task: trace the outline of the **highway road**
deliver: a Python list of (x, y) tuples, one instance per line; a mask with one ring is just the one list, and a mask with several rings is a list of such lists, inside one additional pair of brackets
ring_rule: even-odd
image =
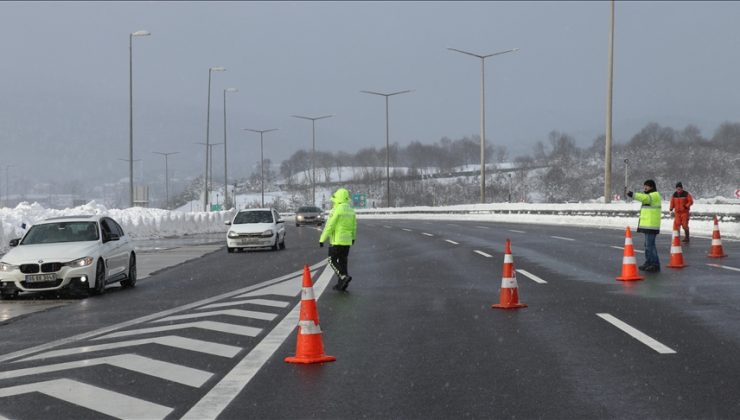
[[(181, 263), (154, 271), (133, 289), (110, 288), (104, 296), (72, 301), (7, 319), (0, 326), (0, 417), (24, 419), (89, 418), (415, 418), (740, 418), (740, 263), (739, 242), (724, 239), (725, 259), (706, 259), (710, 238), (695, 238), (683, 248), (686, 269), (667, 269), (670, 234), (659, 235), (658, 244), (663, 271), (638, 282), (619, 282), (625, 232), (609, 229), (451, 221), (359, 220), (358, 241), (350, 253), (350, 272), (354, 278), (346, 294), (330, 290), (334, 280), (325, 263), (326, 249), (317, 247), (318, 229), (288, 225), (287, 250), (227, 254), (223, 246), (188, 254), (196, 245), (181, 245)], [(294, 354), (302, 265), (311, 265), (326, 353), (338, 357), (336, 362), (312, 365), (286, 364), (283, 359)], [(515, 310), (493, 310), (501, 283), (504, 243), (510, 237), (521, 301), (530, 306)], [(168, 251), (152, 247), (139, 258), (155, 266)], [(634, 234), (636, 249), (642, 250), (642, 234)], [(19, 305), (35, 305), (37, 301), (24, 296)]]

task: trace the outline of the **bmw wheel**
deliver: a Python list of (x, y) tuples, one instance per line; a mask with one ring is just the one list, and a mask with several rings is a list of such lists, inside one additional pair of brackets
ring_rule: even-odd
[(135, 287), (137, 279), (137, 274), (136, 259), (135, 254), (132, 253), (130, 257), (129, 264), (128, 274), (126, 279), (120, 282), (122, 287)]
[(96, 295), (102, 295), (105, 291), (105, 267), (104, 262), (99, 258), (96, 268), (95, 283), (95, 288), (90, 290), (91, 294)]

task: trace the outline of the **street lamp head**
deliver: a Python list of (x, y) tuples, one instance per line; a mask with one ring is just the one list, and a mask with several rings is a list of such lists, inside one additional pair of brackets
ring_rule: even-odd
[(132, 33), (131, 34), (132, 37), (145, 36), (149, 36), (152, 34), (148, 31), (144, 30), (140, 30)]
[(316, 117), (310, 117), (306, 116), (292, 115), (292, 117), (309, 120), (313, 120), (313, 121), (327, 118), (335, 116), (332, 114), (328, 115), (327, 115)]
[(210, 66), (209, 71), (215, 71), (222, 72), (227, 70), (223, 67), (222, 67), (216, 66), (218, 67), (211, 67)]

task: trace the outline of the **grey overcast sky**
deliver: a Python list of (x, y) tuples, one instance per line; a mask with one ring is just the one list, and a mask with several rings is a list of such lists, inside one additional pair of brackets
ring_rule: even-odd
[[(174, 173), (198, 175), (204, 170), (204, 149), (192, 143), (205, 141), (208, 67), (223, 66), (228, 71), (213, 74), (211, 112), (211, 141), (223, 142), (223, 88), (236, 87), (240, 92), (228, 95), (229, 166), (236, 176), (245, 176), (259, 160), (259, 137), (240, 128), (280, 128), (266, 135), (265, 156), (278, 163), (311, 143), (311, 122), (290, 118), (291, 114), (336, 116), (316, 123), (317, 150), (354, 152), (365, 147), (385, 147), (384, 98), (363, 94), (359, 90), (391, 91), (413, 89), (412, 93), (391, 98), (391, 143), (436, 142), (445, 136), (453, 139), (479, 134), (480, 60), (447, 50), (450, 46), (483, 54), (519, 47), (520, 51), (486, 60), (487, 136), (490, 144), (505, 145), (513, 156), (531, 152), (533, 144), (554, 129), (574, 135), (580, 145), (589, 145), (605, 128), (609, 2), (443, 2), (210, 2), (0, 2), (0, 143), (3, 149), (0, 165), (13, 164), (18, 176), (36, 182), (75, 177), (99, 182), (127, 177), (128, 139), (128, 45), (130, 32), (145, 29), (153, 35), (134, 39), (135, 157), (138, 171), (159, 173), (163, 160), (151, 151), (180, 151), (170, 159)], [(740, 121), (740, 2), (616, 2), (614, 105), (614, 141), (625, 142), (650, 120), (679, 129), (694, 123), (709, 137), (722, 121)], [(216, 148), (214, 169), (221, 172), (223, 150)]]

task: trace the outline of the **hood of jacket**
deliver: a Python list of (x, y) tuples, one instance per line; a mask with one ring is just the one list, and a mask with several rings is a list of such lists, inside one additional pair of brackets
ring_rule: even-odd
[(340, 188), (332, 195), (331, 199), (335, 206), (336, 205), (350, 202), (350, 194), (348, 190), (344, 188)]

